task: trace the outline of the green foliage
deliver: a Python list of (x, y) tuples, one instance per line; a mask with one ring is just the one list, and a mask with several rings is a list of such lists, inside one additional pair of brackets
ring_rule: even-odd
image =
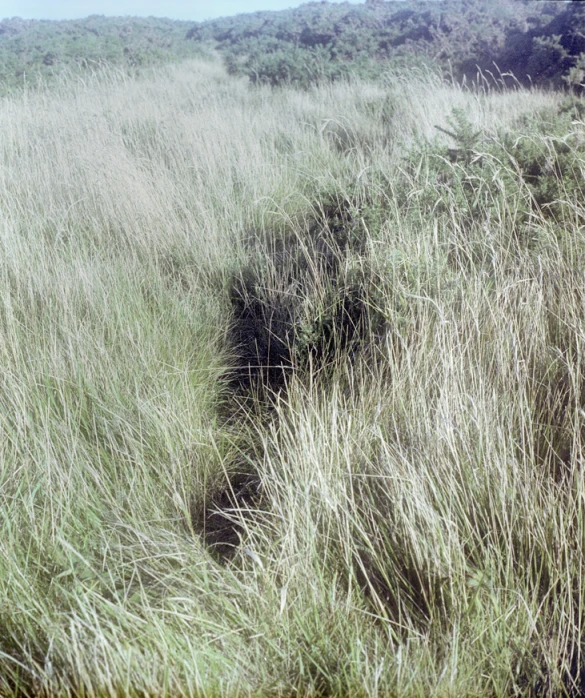
[(414, 187), (408, 196), (409, 208), (416, 206), (417, 215), (449, 216), (456, 210), (458, 219), (468, 227), (488, 225), (490, 221), (513, 212), (513, 227), (518, 237), (529, 241), (528, 231), (531, 217), (536, 214), (558, 223), (576, 215), (575, 203), (585, 198), (585, 182), (583, 178), (583, 164), (585, 160), (585, 145), (583, 130), (574, 125), (573, 120), (585, 110), (583, 100), (574, 99), (564, 102), (557, 110), (541, 112), (537, 117), (523, 117), (514, 129), (506, 130), (494, 138), (488, 138), (475, 128), (463, 110), (454, 108), (448, 121), (450, 130), (437, 125), (438, 130), (450, 136), (456, 144), (455, 148), (447, 147), (437, 140), (417, 144), (406, 158), (406, 175), (403, 185), (404, 197)]
[(559, 88), (567, 84), (579, 89), (581, 81), (579, 75), (580, 56), (585, 52), (585, 11), (581, 2), (556, 3), (556, 6), (546, 2), (536, 7), (530, 4), (537, 11), (527, 18), (525, 27), (508, 33), (503, 49), (495, 59), (501, 71), (512, 71), (521, 82)]
[(492, 73), (495, 68), (515, 74), (521, 82), (581, 89), (585, 48), (585, 13), (578, 3), (537, 4), (503, 0), (424, 0), (414, 3), (391, 1), (351, 5), (347, 3), (311, 2), (294, 9), (277, 12), (257, 12), (195, 24), (156, 18), (107, 18), (95, 15), (82, 20), (60, 22), (13, 19), (0, 21), (0, 81), (2, 92), (15, 86), (52, 78), (65, 70), (86, 70), (106, 63), (133, 68), (177, 60), (203, 53), (211, 46), (220, 51), (231, 74), (248, 76), (253, 83), (292, 84), (300, 87), (354, 76), (377, 80), (389, 70), (408, 71), (414, 67), (432, 66), (457, 79), (477, 79), (478, 69)]
[(577, 90), (582, 89), (585, 85), (585, 52), (581, 52), (575, 60), (574, 64), (563, 78), (567, 85)]
[(537, 76), (541, 80), (549, 80), (553, 79), (560, 74), (564, 74), (570, 67), (570, 56), (568, 52), (561, 43), (561, 34), (549, 36), (538, 36), (533, 38), (533, 47), (532, 52), (527, 64), (528, 73), (533, 76)]
[[(253, 61), (249, 62), (246, 69), (253, 83), (266, 83), (274, 86), (282, 84), (288, 84), (305, 87), (317, 82), (333, 80), (349, 74), (346, 64), (331, 61), (323, 47), (317, 47), (305, 50), (294, 47), (287, 50), (278, 50), (271, 53), (255, 56)], [(229, 73), (236, 74), (241, 70), (241, 66), (233, 55), (226, 58)]]
[(379, 75), (381, 63), (388, 57), (388, 36), (383, 46), (377, 33), (379, 8), (348, 7), (344, 5), (330, 5), (326, 3), (310, 3), (297, 9), (283, 12), (267, 12), (222, 19), (196, 26), (187, 35), (193, 39), (214, 41), (224, 55), (229, 71), (235, 74), (245, 74), (254, 82), (265, 82), (272, 85), (292, 83), (302, 86), (325, 80), (334, 80), (353, 74), (369, 77)]
[[(231, 72), (248, 75), (253, 82), (264, 81), (274, 85), (290, 82), (301, 84), (344, 77), (349, 74), (364, 77), (378, 77), (383, 71), (398, 66), (429, 65), (437, 62), (446, 70), (452, 69), (454, 62), (462, 65), (467, 60), (477, 60), (478, 46), (502, 47), (504, 28), (516, 14), (524, 14), (520, 7), (499, 17), (484, 1), (466, 2), (455, 0), (440, 3), (427, 1), (405, 7), (403, 2), (373, 2), (355, 6), (314, 1), (296, 9), (279, 12), (263, 12), (211, 21), (194, 26), (188, 34), (189, 38), (200, 41), (213, 41), (225, 57)], [(490, 21), (494, 23), (495, 29), (487, 29)]]
[(475, 149), (481, 140), (482, 132), (475, 129), (466, 115), (465, 110), (458, 108), (453, 108), (450, 116), (447, 121), (452, 130), (448, 130), (440, 126), (435, 126), (438, 130), (450, 136), (457, 143), (457, 149), (450, 151), (451, 156), (469, 163), (473, 155)]
[(61, 21), (5, 19), (0, 22), (0, 94), (23, 84), (33, 85), (38, 81), (50, 81), (64, 71), (83, 72), (107, 64), (130, 68), (153, 65), (201, 55), (202, 47), (183, 39), (190, 23), (158, 18), (109, 18), (97, 15), (93, 15), (83, 20)]
[(522, 81), (546, 85), (561, 85), (565, 78), (575, 84), (575, 69), (579, 54), (585, 51), (583, 13), (575, 6), (526, 3), (512, 0), (423, 0), (415, 3), (392, 2), (369, 2), (359, 5), (343, 3), (311, 2), (295, 9), (278, 12), (260, 12), (201, 23), (192, 27), (186, 37), (199, 42), (213, 42), (223, 55), (230, 72), (247, 76), (253, 81), (275, 85), (291, 83), (302, 86), (325, 80), (333, 80), (352, 75), (374, 79), (395, 66), (405, 69), (421, 64), (438, 66), (451, 77), (476, 79), (478, 70), (493, 72), (496, 66), (515, 75)]
[[(565, 216), (571, 217), (571, 202), (582, 201), (585, 196), (585, 182), (583, 176), (583, 166), (585, 155), (585, 144), (583, 140), (583, 132), (572, 125), (573, 111), (560, 111), (556, 113), (544, 113), (534, 120), (527, 120), (522, 125), (526, 130), (526, 135), (520, 138), (514, 138), (512, 134), (505, 134), (501, 146), (517, 169), (523, 182), (527, 185), (532, 197), (532, 207), (559, 223)], [(579, 102), (579, 111), (583, 111), (583, 103)]]

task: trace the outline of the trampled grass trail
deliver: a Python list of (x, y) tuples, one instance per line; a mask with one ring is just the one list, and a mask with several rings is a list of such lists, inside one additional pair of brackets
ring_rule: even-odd
[[(385, 85), (339, 84), (305, 90), (252, 88), (212, 63), (190, 62), (130, 78), (114, 73), (0, 102), (0, 695), (218, 695), (458, 696), (579, 695), (583, 688), (585, 494), (583, 460), (585, 313), (585, 211), (580, 194), (585, 171), (584, 124), (577, 111), (564, 113), (562, 96), (534, 91), (463, 90), (429, 76), (389, 77)], [(278, 341), (284, 378), (259, 390), (258, 379), (233, 381), (243, 357), (271, 361)], [(217, 516), (230, 531), (229, 552), (214, 548), (205, 530)], [(463, 147), (434, 126), (453, 127), (480, 134)], [(244, 472), (253, 484), (253, 495), (239, 498), (235, 484)], [(239, 316), (251, 324), (248, 332), (233, 333)], [(527, 161), (540, 163), (538, 173), (522, 169)]]

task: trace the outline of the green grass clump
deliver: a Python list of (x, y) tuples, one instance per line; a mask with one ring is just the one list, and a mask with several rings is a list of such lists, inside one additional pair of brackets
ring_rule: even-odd
[(565, 119), (562, 95), (523, 90), (471, 93), (427, 76), (392, 79), (386, 87), (359, 82), (275, 91), (230, 77), (215, 63), (191, 62), (136, 77), (112, 73), (0, 101), (0, 496), (0, 694), (35, 695), (579, 696), (583, 690), (583, 449), (585, 321), (581, 101)]

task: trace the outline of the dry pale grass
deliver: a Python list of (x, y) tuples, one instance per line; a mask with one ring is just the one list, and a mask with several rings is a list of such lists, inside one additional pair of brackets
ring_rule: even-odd
[[(524, 248), (510, 239), (514, 209), (471, 231), (456, 209), (441, 217), (418, 216), (392, 197), (402, 154), (416, 137), (430, 137), (456, 105), (490, 137), (523, 114), (556, 105), (558, 96), (517, 91), (472, 93), (431, 79), (389, 79), (387, 86), (342, 84), (305, 91), (252, 89), (211, 63), (190, 63), (131, 79), (116, 74), (0, 102), (0, 693), (4, 695), (300, 695), (493, 696), (563, 693), (582, 670), (584, 498), (582, 459), (584, 321), (582, 204), (571, 202), (575, 216), (560, 229), (542, 215), (531, 222), (539, 245)], [(322, 199), (333, 196), (362, 206), (374, 190), (385, 202), (377, 230), (366, 230), (368, 255), (380, 287), (377, 302), (389, 328), (370, 358), (342, 357), (333, 373), (295, 376), (267, 414), (227, 422), (219, 409), (228, 364), (229, 280), (246, 258), (254, 231), (300, 230)], [(206, 550), (192, 524), (191, 508), (228, 475), (239, 457), (253, 469), (261, 485), (257, 512), (235, 511), (243, 543), (223, 566)]]

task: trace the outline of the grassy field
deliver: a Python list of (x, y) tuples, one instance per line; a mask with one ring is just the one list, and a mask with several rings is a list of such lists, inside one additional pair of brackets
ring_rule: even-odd
[(434, 696), (581, 695), (583, 675), (585, 488), (582, 448), (585, 414), (585, 128), (579, 101), (569, 109), (563, 95), (535, 91), (463, 90), (428, 75), (389, 76), (385, 85), (342, 83), (300, 91), (250, 87), (211, 62), (188, 62), (132, 78), (113, 74), (0, 100), (0, 695), (82, 696), (247, 695)]

